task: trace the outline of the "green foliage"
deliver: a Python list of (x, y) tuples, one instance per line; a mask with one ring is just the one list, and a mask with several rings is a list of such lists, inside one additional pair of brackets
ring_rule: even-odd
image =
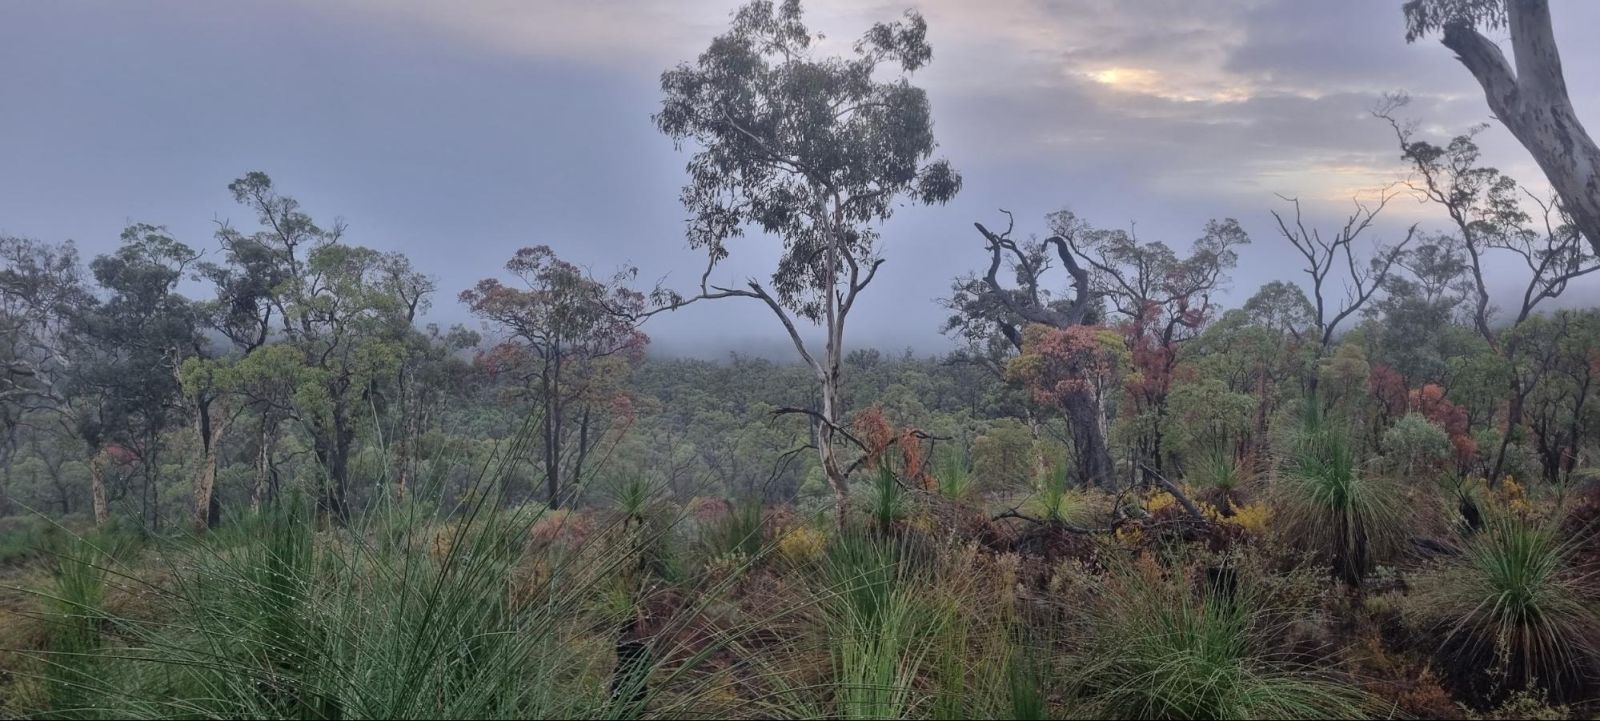
[(1362, 718), (1369, 715), (1369, 700), (1343, 680), (1298, 662), (1280, 650), (1284, 634), (1296, 613), (1277, 609), (1247, 575), (1240, 573), (1236, 587), (1226, 591), (1197, 590), (1181, 570), (1165, 571), (1150, 565), (1114, 567), (1088, 619), (1089, 642), (1082, 652), (1072, 685), (1098, 715), (1108, 718), (1189, 719), (1240, 718)]
[(976, 440), (973, 447), (973, 473), (980, 488), (992, 491), (1018, 490), (1027, 488), (1031, 485), (1034, 463), (1034, 439), (1027, 426), (1021, 422), (1013, 419), (1003, 419), (993, 422)]
[(1439, 631), (1439, 652), (1456, 668), (1486, 677), (1494, 687), (1504, 690), (1543, 689), (1565, 696), (1584, 688), (1600, 657), (1594, 633), (1600, 626), (1600, 617), (1589, 596), (1590, 575), (1573, 567), (1575, 546), (1553, 524), (1513, 512), (1495, 512), (1485, 528), (1467, 539), (1462, 555), (1449, 558), (1442, 567), (1418, 581), (1415, 602), (1422, 615)]
[(728, 256), (726, 241), (754, 225), (783, 239), (784, 249), (773, 278), (778, 302), (810, 320), (824, 317), (822, 297), (838, 280), (835, 274), (821, 272), (825, 264), (873, 264), (876, 233), (864, 226), (888, 219), (903, 198), (926, 204), (947, 202), (960, 189), (960, 177), (945, 160), (927, 162), (935, 147), (927, 93), (907, 80), (932, 58), (925, 21), (913, 11), (901, 22), (875, 24), (855, 45), (853, 58), (817, 57), (813, 53), (817, 36), (804, 24), (799, 1), (752, 2), (738, 9), (730, 30), (713, 42), (694, 64), (682, 64), (662, 74), (663, 104), (653, 119), (659, 129), (677, 141), (692, 141), (699, 149), (689, 164), (691, 180), (680, 196), (694, 218), (688, 225), (690, 244), (706, 250), (713, 264)]
[(1409, 413), (1384, 432), (1383, 442), (1389, 467), (1406, 476), (1438, 469), (1448, 460), (1452, 451), (1450, 440), (1445, 430), (1418, 413)]
[(1360, 585), (1361, 578), (1396, 550), (1404, 539), (1406, 518), (1400, 495), (1381, 477), (1363, 473), (1356, 451), (1346, 432), (1335, 424), (1323, 422), (1303, 432), (1296, 441), (1271, 492), (1274, 516), (1286, 540), (1301, 549), (1316, 554), (1321, 561), (1330, 564), (1335, 574), (1352, 586)]

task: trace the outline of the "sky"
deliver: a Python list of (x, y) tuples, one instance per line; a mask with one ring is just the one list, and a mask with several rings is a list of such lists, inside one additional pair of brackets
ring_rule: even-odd
[[(725, 28), (736, 1), (544, 0), (40, 1), (0, 0), (0, 233), (76, 243), (86, 256), (111, 250), (129, 222), (159, 223), (196, 248), (211, 249), (217, 221), (252, 224), (225, 189), (233, 178), (260, 169), (320, 220), (344, 219), (348, 242), (404, 252), (439, 282), (431, 320), (473, 323), (454, 296), (482, 277), (495, 275), (518, 247), (542, 244), (604, 276), (624, 262), (640, 267), (642, 284), (692, 289), (705, 262), (683, 239), (685, 213), (677, 200), (689, 154), (653, 129), (661, 71), (694, 57)], [(1310, 221), (1324, 227), (1339, 224), (1356, 198), (1405, 177), (1393, 134), (1368, 112), (1384, 92), (1405, 91), (1415, 99), (1403, 112), (1438, 139), (1492, 119), (1475, 81), (1435, 39), (1406, 44), (1399, 0), (1305, 2), (1298, 0), (810, 0), (807, 24), (828, 36), (821, 50), (842, 53), (866, 28), (915, 7), (928, 21), (934, 61), (913, 79), (930, 93), (940, 154), (964, 174), (964, 190), (947, 206), (902, 208), (883, 228), (885, 266), (853, 315), (849, 345), (934, 352), (950, 346), (938, 331), (951, 278), (984, 265), (987, 256), (972, 223), (1003, 224), (1002, 208), (1016, 214), (1018, 235), (1044, 231), (1044, 215), (1067, 207), (1098, 226), (1133, 227), (1141, 238), (1187, 248), (1210, 218), (1236, 217), (1251, 235), (1223, 301), (1236, 307), (1262, 282), (1304, 278), (1269, 212), (1298, 196)], [(784, 333), (758, 301), (728, 298), (657, 316), (646, 326), (660, 352), (714, 357), (735, 348), (783, 356)], [(1557, 35), (1579, 116), (1600, 126), (1600, 50), (1583, 32), (1600, 25), (1600, 1), (1552, 0)], [(712, 279), (727, 282), (770, 274), (777, 241), (753, 234), (737, 242)], [(1535, 188), (1544, 185), (1535, 165), (1503, 128), (1494, 125), (1481, 139), (1488, 161)], [(1442, 230), (1446, 220), (1436, 209), (1401, 197), (1381, 217), (1370, 240), (1393, 243), (1411, 223)], [(1570, 302), (1600, 303), (1600, 280), (1589, 277), (1569, 291)], [(1492, 280), (1510, 291), (1516, 274), (1500, 269)]]

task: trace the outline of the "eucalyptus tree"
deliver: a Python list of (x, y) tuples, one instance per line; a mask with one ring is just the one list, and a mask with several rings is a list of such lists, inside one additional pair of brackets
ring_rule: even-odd
[(10, 470), (17, 444), (19, 430), (36, 420), (54, 428), (65, 417), (66, 401), (62, 393), (62, 381), (71, 368), (70, 334), (73, 315), (85, 306), (89, 293), (75, 247), (71, 243), (55, 244), (11, 236), (0, 236), (0, 469), (0, 515), (8, 511)]
[[(738, 9), (728, 32), (716, 38), (694, 64), (684, 63), (662, 74), (663, 104), (653, 121), (664, 134), (695, 146), (681, 200), (691, 214), (687, 230), (690, 246), (705, 250), (709, 262), (693, 298), (662, 291), (655, 300), (668, 309), (697, 300), (735, 297), (757, 300), (770, 309), (821, 386), (820, 408), (811, 409), (820, 461), (835, 497), (838, 521), (843, 524), (848, 506), (848, 472), (837, 447), (844, 413), (838, 392), (848, 317), (883, 263), (876, 225), (888, 219), (899, 202), (944, 203), (960, 188), (960, 176), (943, 160), (928, 161), (936, 147), (927, 95), (908, 78), (932, 59), (925, 20), (912, 11), (901, 21), (876, 24), (860, 38), (849, 57), (820, 57), (813, 48), (821, 38), (804, 24), (799, 0), (757, 1)], [(715, 285), (710, 279), (716, 265), (730, 255), (730, 241), (754, 227), (781, 242), (783, 251), (767, 283), (753, 278), (740, 285)], [(821, 352), (813, 352), (798, 323), (820, 325), (824, 336)]]
[[(1014, 222), (1009, 213), (1005, 231), (992, 231), (981, 223), (973, 224), (985, 241), (990, 261), (982, 276), (973, 274), (957, 279), (947, 306), (956, 311), (946, 325), (946, 333), (955, 332), (984, 344), (991, 354), (999, 355), (997, 334), (1019, 353), (1027, 351), (1027, 326), (1038, 325), (1065, 332), (1078, 328), (1092, 329), (1105, 322), (1104, 304), (1087, 268), (1079, 260), (1067, 238), (1059, 232), (1039, 241), (1013, 239)], [(1093, 383), (1074, 383), (1068, 392), (1056, 394), (1029, 394), (1035, 398), (1048, 397), (1059, 406), (1069, 425), (1075, 462), (1072, 467), (1080, 483), (1105, 486), (1114, 482), (1115, 472), (1106, 437), (1107, 415), (1103, 388)], [(1089, 367), (1103, 367), (1091, 339), (1077, 338), (1080, 342), (1058, 344), (1079, 351), (1076, 358), (1064, 358), (1062, 364), (1072, 373), (1082, 374)], [(1071, 294), (1059, 294), (1050, 287), (1049, 275), (1057, 260), (1070, 279)], [(1085, 230), (1079, 223), (1051, 228), (1068, 234)], [(1002, 279), (1002, 267), (1011, 278)]]
[(1067, 210), (1051, 214), (1051, 229), (1090, 272), (1098, 294), (1109, 302), (1111, 319), (1117, 319), (1129, 351), (1133, 373), (1125, 384), (1131, 412), (1126, 421), (1133, 425), (1141, 461), (1152, 465), (1155, 472), (1163, 470), (1169, 398), (1180, 357), (1179, 348), (1198, 336), (1217, 311), (1212, 296), (1228, 283), (1227, 272), (1237, 264), (1237, 247), (1250, 243), (1247, 234), (1235, 219), (1211, 220), (1182, 257), (1163, 241), (1141, 241), (1133, 231), (1095, 228)]
[[(1436, 32), (1478, 82), (1493, 113), (1532, 155), (1559, 196), (1578, 233), (1585, 236), (1594, 252), (1600, 256), (1600, 146), (1589, 136), (1575, 112), (1566, 83), (1548, 0), (1408, 0), (1404, 6), (1408, 43)], [(1508, 62), (1500, 47), (1479, 31), (1508, 29), (1514, 63)]]
[[(344, 243), (342, 222), (324, 229), (305, 213), (295, 199), (277, 192), (267, 174), (254, 171), (228, 185), (236, 200), (256, 214), (260, 229), (248, 236), (225, 225), (222, 231), (223, 242), (264, 254), (261, 261), (273, 267), (269, 277), (274, 281), (268, 302), (276, 319), (272, 334), (298, 352), (298, 369), (276, 362), (269, 367), (289, 375), (265, 387), (294, 383), (293, 401), (282, 412), (301, 423), (311, 438), (313, 451), (326, 476), (319, 495), (319, 509), (342, 522), (348, 518), (349, 460), (364, 406), (376, 386), (395, 376), (406, 352), (404, 337), (412, 331), (411, 321), (432, 292), (432, 282), (402, 255)], [(268, 318), (268, 310), (258, 305), (254, 309)]]
[[(79, 345), (72, 350), (75, 357), (71, 385), (78, 431), (94, 455), (108, 452), (118, 462), (137, 461), (143, 484), (141, 496), (144, 522), (153, 529), (161, 524), (157, 487), (164, 433), (183, 416), (184, 408), (178, 370), (184, 359), (198, 353), (205, 345), (194, 304), (177, 290), (198, 254), (157, 226), (137, 224), (125, 229), (118, 250), (95, 258), (89, 266), (102, 294), (74, 316)], [(106, 489), (96, 487), (97, 520), (103, 521), (100, 501)]]
[[(623, 396), (618, 383), (631, 363), (639, 360), (649, 339), (636, 327), (646, 305), (645, 296), (626, 285), (637, 274), (629, 267), (607, 280), (596, 280), (575, 264), (559, 259), (547, 245), (521, 248), (504, 267), (518, 280), (516, 286), (488, 277), (458, 296), (471, 312), (507, 337), (481, 358), (494, 371), (518, 378), (517, 392), (531, 396), (538, 405), (547, 501), (554, 508), (568, 501), (582, 480), (583, 466), (600, 435), (597, 431), (603, 416), (624, 417), (626, 410), (609, 402)], [(570, 443), (576, 425), (576, 448), (570, 463), (563, 465), (564, 447)], [(571, 470), (570, 483), (562, 483), (565, 470)]]
[[(1356, 245), (1372, 228), (1374, 223), (1396, 194), (1392, 188), (1384, 188), (1373, 201), (1353, 200), (1353, 208), (1341, 225), (1324, 234), (1322, 229), (1307, 225), (1299, 199), (1290, 197), (1283, 198), (1293, 210), (1289, 216), (1274, 210), (1272, 215), (1280, 234), (1304, 260), (1303, 272), (1309, 277), (1314, 315), (1314, 332), (1319, 358), (1327, 356), (1341, 324), (1355, 315), (1384, 288), (1393, 271), (1404, 257), (1406, 246), (1416, 237), (1417, 225), (1410, 226), (1404, 239), (1393, 245), (1376, 245), (1369, 255), (1359, 252)], [(1316, 377), (1314, 373), (1307, 378), (1309, 386), (1315, 391)], [(1343, 297), (1339, 297), (1335, 284), (1343, 287)]]
[[(1411, 185), (1420, 196), (1445, 211), (1466, 254), (1473, 293), (1472, 322), (1481, 337), (1503, 361), (1508, 371), (1509, 389), (1506, 424), (1491, 471), (1491, 482), (1498, 482), (1509, 448), (1522, 428), (1524, 403), (1544, 376), (1519, 359), (1523, 337), (1512, 331), (1532, 318), (1542, 304), (1560, 297), (1574, 281), (1600, 270), (1600, 260), (1584, 243), (1577, 217), (1558, 199), (1545, 199), (1523, 189), (1514, 179), (1481, 162), (1481, 152), (1474, 137), (1485, 128), (1481, 125), (1456, 136), (1442, 146), (1416, 137), (1417, 123), (1398, 120), (1394, 113), (1407, 102), (1403, 95), (1388, 98), (1374, 113), (1391, 125), (1403, 156), (1416, 178)], [(1498, 310), (1492, 303), (1486, 269), (1514, 264), (1523, 266), (1525, 282), (1505, 328), (1496, 328)], [(1525, 197), (1537, 209), (1531, 213), (1523, 203)]]

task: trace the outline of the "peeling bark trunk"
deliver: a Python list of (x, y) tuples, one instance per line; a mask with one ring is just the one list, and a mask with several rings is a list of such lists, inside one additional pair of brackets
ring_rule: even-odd
[[(846, 527), (848, 516), (849, 493), (848, 480), (833, 444), (836, 424), (840, 415), (838, 391), (838, 368), (835, 363), (823, 377), (822, 410), (823, 421), (818, 424), (818, 449), (821, 463), (835, 498), (835, 514), (837, 527), (841, 529)], [(835, 354), (829, 351), (830, 359)]]
[(198, 533), (203, 533), (220, 522), (220, 503), (215, 491), (221, 440), (229, 423), (228, 413), (223, 409), (220, 421), (213, 422), (210, 405), (201, 405), (196, 416), (196, 429), (202, 444), (203, 459), (193, 484), (194, 529)]
[(259, 443), (255, 469), (255, 484), (252, 491), (251, 504), (251, 512), (259, 512), (263, 504), (272, 501), (275, 496), (275, 484), (273, 480), (273, 470), (271, 461), (275, 432), (275, 423), (267, 417), (263, 416), (259, 432)]
[(1445, 27), (1442, 41), (1479, 82), (1491, 110), (1533, 156), (1562, 201), (1563, 207), (1596, 251), (1600, 255), (1600, 151), (1577, 117), (1565, 82), (1547, 0), (1507, 0), (1506, 7), (1515, 66), (1514, 71), (1497, 45), (1464, 22)]
[(1113, 463), (1105, 440), (1104, 425), (1104, 413), (1095, 397), (1087, 393), (1077, 393), (1070, 396), (1064, 405), (1074, 443), (1078, 479), (1086, 486), (1110, 488), (1115, 485)]

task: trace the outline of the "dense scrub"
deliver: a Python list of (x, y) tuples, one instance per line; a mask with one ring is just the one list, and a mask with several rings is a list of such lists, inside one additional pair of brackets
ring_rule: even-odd
[[(487, 471), (450, 507), (427, 499), (380, 503), (345, 527), (315, 521), (310, 500), (293, 495), (204, 537), (150, 537), (131, 529), (57, 535), (43, 555), (10, 571), (3, 625), (9, 648), (1, 659), (6, 714), (53, 717), (613, 717), (936, 718), (1003, 717), (1255, 718), (1450, 717), (1471, 713), (1588, 714), (1595, 689), (1597, 612), (1593, 563), (1600, 541), (1588, 523), (1600, 493), (1531, 493), (1514, 484), (1465, 490), (1486, 520), (1475, 531), (1456, 510), (1455, 490), (1424, 482), (1405, 492), (1392, 483), (1363, 488), (1379, 498), (1339, 506), (1323, 485), (1287, 479), (1310, 468), (1327, 469), (1328, 428), (1313, 429), (1255, 481), (1229, 489), (1227, 514), (1192, 483), (1123, 492), (1068, 490), (972, 493), (956, 478), (927, 489), (904, 484), (903, 467), (884, 461), (880, 487), (860, 490), (849, 527), (835, 528), (829, 511), (703, 498), (681, 503), (650, 482), (616, 489), (608, 500), (578, 511), (498, 504), (504, 468)], [(1381, 502), (1396, 543), (1378, 543), (1359, 531), (1369, 504)], [(1317, 522), (1343, 532), (1306, 533)]]

